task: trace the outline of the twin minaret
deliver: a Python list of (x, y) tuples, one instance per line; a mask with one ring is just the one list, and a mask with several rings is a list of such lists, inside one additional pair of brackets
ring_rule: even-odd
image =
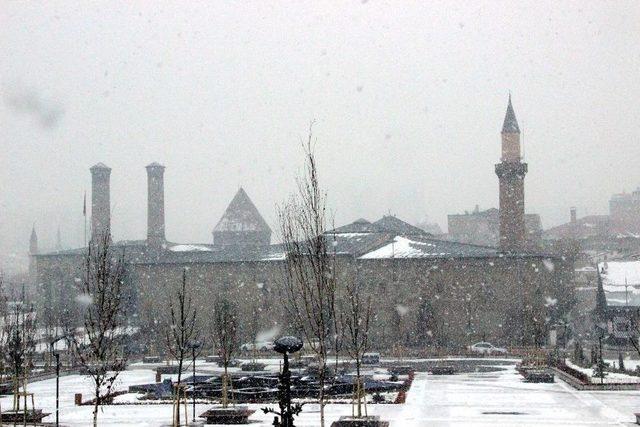
[[(152, 248), (160, 248), (165, 242), (164, 188), (164, 166), (154, 162), (146, 166), (148, 181), (148, 207), (147, 230), (147, 245)], [(98, 163), (90, 168), (92, 179), (91, 239), (95, 240), (110, 232), (110, 179), (111, 169), (102, 163)]]
[(524, 179), (529, 166), (521, 161), (520, 131), (511, 101), (510, 95), (501, 134), (502, 136), (501, 162), (495, 165), (495, 171), (499, 179), (499, 220), (500, 224), (499, 237), (499, 247), (502, 252), (518, 252), (526, 249), (525, 210), (524, 199)]
[(146, 166), (148, 181), (148, 193), (147, 244), (152, 247), (159, 248), (166, 242), (165, 235), (164, 191), (164, 174), (165, 166), (155, 162)]

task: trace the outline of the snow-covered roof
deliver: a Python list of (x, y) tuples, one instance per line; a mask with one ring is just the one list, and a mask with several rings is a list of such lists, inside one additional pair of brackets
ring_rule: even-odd
[(386, 215), (373, 223), (361, 218), (349, 224), (337, 228), (328, 232), (330, 234), (361, 233), (389, 233), (399, 235), (419, 235), (432, 236), (431, 234), (418, 227), (412, 225), (392, 215)]
[(607, 301), (607, 306), (640, 306), (640, 261), (611, 261), (598, 263), (598, 268), (602, 281), (602, 285)]
[(169, 250), (175, 252), (179, 252), (200, 251), (211, 251), (212, 249), (208, 246), (204, 245), (190, 244), (180, 244), (169, 247)]
[(378, 248), (360, 256), (360, 259), (421, 258), (473, 257), (498, 256), (496, 248), (465, 244), (428, 238), (395, 236), (393, 240)]

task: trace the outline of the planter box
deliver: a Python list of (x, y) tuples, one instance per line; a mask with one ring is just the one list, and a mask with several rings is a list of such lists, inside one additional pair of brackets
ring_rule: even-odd
[(159, 366), (156, 368), (156, 372), (161, 374), (164, 375), (177, 374), (179, 369), (179, 365), (165, 365), (163, 366)]
[(41, 423), (43, 418), (51, 414), (49, 413), (43, 413), (41, 409), (32, 409), (26, 411), (26, 417), (24, 410), (16, 411), (6, 411), (1, 413), (0, 417), (1, 423), (19, 423), (21, 424), (26, 423), (30, 424)]
[(245, 363), (241, 365), (241, 370), (244, 371), (251, 372), (262, 371), (265, 369), (266, 365), (263, 363), (259, 363), (255, 362), (257, 363)]
[(412, 366), (392, 366), (388, 368), (389, 372), (396, 375), (408, 375), (415, 370)]
[(538, 383), (551, 383), (555, 382), (553, 373), (548, 372), (544, 371), (530, 371), (525, 374), (525, 379), (527, 382)]
[(221, 408), (223, 407), (209, 409), (199, 416), (201, 418), (205, 418), (207, 424), (248, 424), (248, 418), (256, 411), (245, 406), (234, 406), (236, 407)]
[(358, 418), (350, 416), (341, 416), (339, 420), (332, 423), (331, 427), (389, 427), (389, 422), (380, 420), (379, 416), (367, 416)]
[(436, 366), (431, 368), (430, 372), (434, 375), (451, 375), (455, 374), (455, 370), (453, 366)]

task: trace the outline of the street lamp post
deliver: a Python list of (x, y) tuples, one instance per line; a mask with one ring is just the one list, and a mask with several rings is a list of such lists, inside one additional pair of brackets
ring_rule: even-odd
[(59, 388), (60, 366), (60, 356), (59, 352), (55, 350), (55, 344), (60, 341), (68, 337), (64, 335), (55, 339), (50, 342), (52, 352), (55, 358), (56, 362), (56, 399), (55, 422), (55, 426), (58, 427), (59, 425)]
[(302, 409), (301, 405), (297, 404), (292, 407), (291, 402), (291, 374), (289, 368), (288, 354), (294, 353), (298, 351), (302, 348), (303, 344), (299, 338), (291, 336), (284, 336), (274, 342), (274, 351), (282, 354), (284, 359), (282, 371), (280, 375), (279, 396), (279, 405), (280, 411), (278, 412), (270, 408), (263, 408), (262, 410), (265, 414), (272, 413), (281, 416), (281, 423), (275, 418), (273, 425), (281, 427), (294, 427), (293, 420), (294, 415), (298, 415)]
[(192, 392), (192, 398), (193, 422), (196, 423), (196, 395), (195, 391), (196, 375), (196, 350), (201, 347), (202, 343), (195, 341), (189, 344), (192, 350), (192, 370), (193, 376), (192, 383), (193, 387)]

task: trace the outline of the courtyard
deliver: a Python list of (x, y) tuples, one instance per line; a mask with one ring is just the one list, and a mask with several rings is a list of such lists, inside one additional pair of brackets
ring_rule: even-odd
[[(514, 359), (513, 364), (499, 365), (501, 369), (493, 372), (477, 372), (438, 376), (417, 372), (404, 404), (368, 404), (368, 411), (390, 421), (393, 427), (410, 426), (540, 426), (544, 425), (575, 426), (635, 425), (634, 412), (640, 411), (640, 391), (577, 391), (558, 379), (554, 384), (525, 383), (516, 371)], [(170, 423), (172, 408), (170, 404), (139, 404), (130, 394), (116, 398), (117, 405), (103, 406), (99, 416), (99, 426), (156, 426)], [(92, 406), (74, 406), (74, 393), (83, 393), (85, 399), (90, 398), (90, 381), (79, 375), (69, 375), (60, 378), (60, 423), (65, 426), (84, 426), (90, 423)], [(28, 390), (35, 393), (36, 405), (53, 414), (44, 420), (53, 423), (55, 407), (55, 379), (31, 383)], [(116, 388), (123, 391), (130, 385), (153, 381), (155, 374), (151, 367), (135, 364), (120, 375)], [(306, 404), (303, 412), (296, 422), (297, 426), (318, 426), (318, 405)], [(330, 422), (341, 416), (351, 414), (350, 404), (328, 404), (326, 419)], [(258, 404), (249, 406), (258, 410), (251, 418), (253, 426), (270, 426), (273, 420), (272, 416), (261, 414)], [(203, 362), (197, 373), (213, 373), (216, 369)], [(0, 399), (3, 408), (9, 408), (12, 396), (5, 396)], [(211, 404), (196, 404), (196, 415), (204, 412)], [(277, 369), (277, 360), (264, 359), (271, 362), (271, 369)], [(192, 418), (192, 408), (189, 402), (188, 413)], [(485, 364), (492, 364), (488, 358)]]

